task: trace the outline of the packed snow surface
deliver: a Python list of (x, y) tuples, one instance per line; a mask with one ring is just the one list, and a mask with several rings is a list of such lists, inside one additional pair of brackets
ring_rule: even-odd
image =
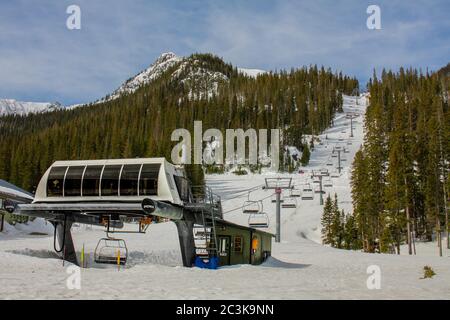
[[(84, 245), (89, 268), (81, 270), (81, 289), (69, 290), (66, 284), (69, 275), (66, 268), (53, 252), (52, 226), (38, 218), (28, 226), (14, 227), (7, 225), (6, 232), (0, 234), (0, 298), (63, 299), (94, 299), (98, 298), (117, 299), (450, 299), (450, 251), (445, 249), (443, 258), (439, 257), (436, 243), (417, 243), (417, 256), (407, 256), (404, 247), (401, 255), (374, 254), (330, 248), (320, 244), (320, 220), (323, 208), (319, 203), (318, 194), (314, 194), (314, 200), (298, 200), (297, 208), (281, 209), (281, 243), (273, 243), (272, 257), (261, 266), (242, 265), (223, 267), (217, 270), (209, 270), (182, 267), (177, 233), (174, 223), (152, 224), (145, 235), (123, 235), (129, 250), (129, 264), (120, 270), (113, 266), (103, 266), (92, 264), (92, 257), (97, 241), (105, 235), (100, 229), (87, 226), (75, 226), (72, 230), (76, 247), (79, 253)], [(349, 120), (345, 118), (345, 114), (337, 114), (334, 125), (319, 136), (323, 144), (316, 143), (309, 166), (302, 168), (304, 174), (279, 175), (285, 177), (291, 177), (296, 187), (310, 182), (310, 171), (325, 167), (332, 171), (336, 166), (336, 158), (331, 157), (331, 149), (338, 144), (348, 147), (349, 152), (344, 154), (343, 171), (339, 177), (331, 178), (333, 186), (324, 188), (327, 193), (338, 194), (340, 207), (348, 213), (352, 211), (349, 177), (352, 159), (362, 142), (363, 136), (362, 124), (365, 107), (365, 98), (357, 99), (353, 97), (344, 97), (344, 111), (361, 113), (360, 117), (354, 119), (354, 137), (350, 138)], [(212, 175), (207, 177), (207, 183), (222, 196), (225, 216), (230, 221), (246, 225), (248, 216), (242, 213), (241, 208), (245, 200), (263, 200), (264, 211), (268, 213), (270, 220), (269, 232), (275, 232), (275, 206), (271, 201), (272, 192), (261, 188), (265, 178), (280, 176), (268, 173), (260, 175), (237, 176), (233, 175)], [(370, 266), (379, 266), (381, 273), (381, 289), (368, 289), (367, 282), (370, 275), (366, 272)], [(437, 275), (430, 279), (422, 279), (425, 265), (431, 266)], [(39, 230), (38, 235), (30, 235), (33, 230)]]

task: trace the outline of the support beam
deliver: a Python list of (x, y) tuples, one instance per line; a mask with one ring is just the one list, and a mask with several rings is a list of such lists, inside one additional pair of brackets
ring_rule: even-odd
[(194, 263), (196, 254), (195, 247), (194, 236), (193, 231), (194, 221), (182, 219), (184, 220), (180, 220), (174, 221), (176, 225), (178, 232), (179, 239), (182, 258), (183, 266), (187, 267), (191, 267)]
[(68, 220), (66, 223), (62, 222), (58, 222), (56, 226), (56, 230), (55, 231), (59, 246), (60, 247), (56, 249), (63, 249), (61, 253), (57, 253), (65, 260), (79, 266), (77, 259), (76, 253), (73, 241), (71, 234), (71, 230), (72, 222)]
[(278, 244), (281, 240), (281, 231), (280, 214), (281, 198), (280, 200), (281, 193), (281, 189), (276, 189), (276, 242), (278, 242)]

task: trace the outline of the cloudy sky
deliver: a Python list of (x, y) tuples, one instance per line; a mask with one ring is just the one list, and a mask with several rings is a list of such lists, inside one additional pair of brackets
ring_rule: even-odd
[[(0, 0), (0, 98), (11, 98), (28, 101), (58, 101), (64, 104), (85, 103), (101, 97), (115, 89), (124, 81), (148, 66), (163, 52), (171, 51), (179, 55), (188, 55), (195, 52), (209, 52), (217, 54), (236, 66), (268, 70), (285, 69), (313, 64), (323, 65), (356, 77), (365, 83), (375, 69), (409, 66), (434, 70), (450, 62), (450, 0), (391, 0), (387, 1), (343, 0), (274, 1), (268, 0), (177, 0), (101, 0), (36, 0), (12, 1)], [(369, 30), (366, 25), (367, 16), (366, 9), (371, 3), (381, 7), (381, 30)], [(67, 30), (67, 6), (77, 4), (81, 9), (81, 30)]]

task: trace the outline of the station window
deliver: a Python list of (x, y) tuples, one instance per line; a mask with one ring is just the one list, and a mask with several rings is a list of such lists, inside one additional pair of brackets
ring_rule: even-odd
[(67, 170), (66, 177), (64, 183), (64, 196), (70, 197), (71, 196), (81, 196), (81, 186), (82, 178), (85, 167), (86, 166), (72, 166)]
[(158, 178), (160, 166), (160, 164), (144, 164), (142, 168), (140, 180), (140, 194), (141, 196), (146, 195), (157, 195), (158, 183)]
[(83, 193), (83, 197), (88, 196), (86, 197), (93, 196), (99, 196), (100, 179), (103, 167), (102, 165), (93, 165), (91, 166), (87, 166), (84, 174), (83, 181), (83, 185), (82, 189)]
[(243, 249), (242, 247), (243, 237), (241, 236), (238, 236), (234, 237), (234, 250), (235, 252), (239, 252), (242, 253)]
[(140, 164), (132, 165), (124, 165), (121, 176), (120, 183), (120, 196), (138, 196), (138, 184), (139, 174), (141, 166)]
[(64, 178), (67, 168), (67, 166), (63, 167), (52, 167), (49, 174), (47, 181), (47, 196), (50, 197), (59, 197), (63, 196), (63, 188)]
[(118, 190), (120, 173), (122, 166), (123, 165), (106, 165), (103, 171), (102, 177), (101, 180), (101, 196), (118, 196)]

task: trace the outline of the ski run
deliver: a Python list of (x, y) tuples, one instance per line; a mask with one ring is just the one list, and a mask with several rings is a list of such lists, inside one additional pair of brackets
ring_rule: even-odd
[[(182, 267), (176, 226), (171, 222), (151, 225), (145, 235), (128, 234), (123, 236), (129, 247), (129, 262), (126, 267), (119, 270), (114, 266), (89, 265), (97, 242), (105, 233), (98, 228), (86, 226), (73, 226), (73, 234), (77, 252), (83, 247), (88, 257), (88, 268), (81, 269), (81, 289), (69, 289), (67, 285), (71, 269), (53, 253), (53, 227), (41, 219), (14, 227), (6, 224), (4, 233), (0, 233), (0, 299), (450, 299), (450, 250), (444, 249), (443, 257), (438, 257), (437, 243), (416, 243), (416, 256), (408, 256), (406, 248), (402, 247), (402, 255), (384, 254), (373, 254), (332, 248), (321, 244), (321, 219), (323, 208), (319, 203), (319, 194), (315, 192), (313, 201), (298, 198), (296, 208), (281, 208), (281, 243), (273, 243), (272, 256), (261, 266), (238, 265), (212, 270)], [(275, 205), (271, 200), (273, 190), (262, 190), (266, 177), (292, 177), (294, 185), (300, 187), (310, 180), (311, 172), (325, 167), (331, 171), (336, 168), (336, 159), (330, 156), (335, 145), (344, 145), (349, 151), (343, 154), (342, 171), (339, 177), (335, 173), (325, 190), (326, 194), (338, 195), (340, 209), (344, 209), (346, 213), (352, 212), (352, 201), (350, 189), (351, 163), (356, 152), (362, 144), (364, 135), (363, 126), (366, 98), (344, 96), (344, 113), (337, 113), (333, 126), (319, 136), (321, 143), (316, 143), (309, 166), (303, 168), (304, 173), (276, 175), (272, 173), (239, 176), (231, 174), (207, 176), (207, 184), (222, 197), (224, 216), (226, 220), (244, 225), (248, 225), (248, 215), (242, 214), (242, 206), (246, 200), (263, 200), (263, 207), (270, 221), (268, 231), (275, 234)], [(350, 121), (345, 116), (345, 112), (356, 112), (362, 115), (353, 120), (354, 137), (350, 137)], [(431, 266), (437, 274), (432, 278), (422, 279), (424, 266)], [(379, 286), (373, 286), (373, 270), (379, 270)]]

